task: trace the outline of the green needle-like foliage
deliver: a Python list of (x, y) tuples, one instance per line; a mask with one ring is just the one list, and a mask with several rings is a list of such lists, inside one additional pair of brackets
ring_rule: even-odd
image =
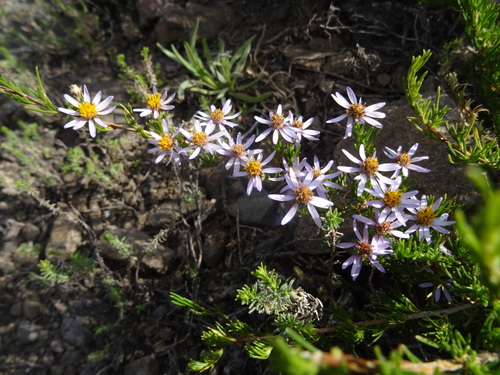
[(241, 83), (245, 76), (244, 70), (251, 48), (251, 44), (255, 36), (250, 38), (232, 55), (225, 51), (225, 44), (221, 39), (219, 42), (219, 50), (217, 56), (213, 57), (210, 51), (206, 39), (202, 41), (203, 56), (200, 56), (196, 48), (196, 41), (199, 23), (197, 19), (189, 42), (184, 42), (185, 57), (172, 45), (170, 51), (158, 43), (157, 46), (165, 55), (182, 65), (196, 78), (194, 79), (185, 81), (179, 86), (178, 95), (181, 100), (184, 96), (184, 91), (189, 88), (191, 91), (211, 96), (215, 96), (218, 100), (230, 97), (246, 102), (259, 102), (269, 97), (272, 93), (266, 93), (256, 97), (246, 94), (245, 91), (249, 89), (259, 82), (260, 77), (251, 80), (245, 83)]
[[(478, 107), (459, 124), (449, 124), (445, 117), (450, 108), (440, 106), (440, 88), (438, 87), (434, 101), (424, 99), (420, 91), (427, 73), (425, 72), (418, 77), (418, 73), (429, 59), (432, 54), (427, 49), (421, 56), (413, 57), (405, 83), (405, 90), (408, 101), (415, 115), (416, 116), (408, 119), (416, 128), (424, 133), (428, 138), (442, 142), (448, 149), (450, 161), (456, 163), (475, 163), (482, 166), (493, 168), (500, 168), (500, 147), (496, 138), (487, 134), (482, 128), (476, 117), (480, 107)], [(451, 140), (439, 131), (439, 126), (444, 126), (451, 137)]]
[(462, 239), (464, 246), (471, 250), (473, 256), (480, 265), (480, 274), (484, 283), (489, 287), (492, 294), (496, 299), (500, 299), (500, 189), (492, 190), (491, 183), (480, 169), (475, 168), (471, 168), (466, 171), (469, 177), (482, 194), (484, 201), (477, 213), (470, 219), (466, 218), (464, 211), (460, 210), (456, 213), (457, 227)]
[(478, 76), (479, 83), (486, 106), (491, 112), (496, 133), (500, 135), (500, 23), (499, 19), (500, 5), (497, 1), (485, 0), (457, 0), (459, 6), (460, 6), (465, 23), (465, 30), (472, 44), (475, 48), (476, 65), (480, 73)]
[(22, 88), (13, 80), (6, 77), (0, 73), (0, 92), (12, 99), (21, 103), (26, 104), (26, 109), (38, 112), (47, 113), (58, 113), (57, 108), (52, 103), (46, 94), (39, 72), (37, 67), (36, 72), (38, 88)]

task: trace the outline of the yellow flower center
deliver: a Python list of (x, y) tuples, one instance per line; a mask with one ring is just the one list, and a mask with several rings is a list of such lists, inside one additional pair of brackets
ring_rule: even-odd
[(210, 115), (213, 122), (214, 123), (218, 125), (221, 124), (224, 118), (224, 112), (220, 109), (215, 109)]
[(320, 169), (317, 169), (313, 167), (313, 180), (317, 178), (322, 174)]
[(256, 160), (252, 160), (247, 163), (246, 164), (244, 168), (251, 176), (257, 176), (261, 174), (262, 169), (262, 165), (260, 162)]
[(297, 128), (302, 129), (303, 125), (303, 122), (298, 120), (299, 119), (295, 119), (292, 124), (292, 126)]
[(403, 167), (407, 167), (411, 162), (411, 157), (406, 153), (400, 153), (398, 157), (394, 160)]
[(233, 154), (233, 156), (238, 157), (236, 158), (241, 158), (244, 154), (245, 153), (244, 146), (241, 144), (236, 144), (232, 146), (231, 150)]
[(285, 125), (285, 119), (283, 115), (277, 114), (275, 114), (271, 116), (271, 120), (270, 127), (277, 130), (282, 129)]
[(392, 208), (397, 206), (401, 203), (402, 199), (402, 193), (399, 189), (395, 191), (389, 191), (385, 192), (385, 197), (383, 200), (387, 206)]
[(431, 206), (424, 208), (423, 208), (417, 211), (417, 220), (420, 224), (425, 226), (429, 226), (436, 217), (436, 215), (434, 211)]
[(96, 105), (92, 103), (86, 102), (82, 102), (78, 104), (78, 107), (80, 115), (80, 116), (86, 119), (91, 119), (97, 116), (98, 115), (96, 107)]
[(202, 132), (197, 132), (199, 133), (195, 133), (192, 140), (193, 144), (200, 147), (205, 146), (208, 142), (208, 136), (206, 133)]
[(168, 151), (172, 150), (174, 146), (174, 141), (171, 135), (165, 135), (158, 141), (158, 145), (161, 150)]
[(351, 104), (347, 110), (347, 112), (351, 118), (352, 118), (357, 121), (363, 118), (365, 114), (365, 107), (360, 103), (353, 103), (355, 104)]
[(306, 204), (312, 200), (313, 196), (313, 194), (311, 190), (308, 186), (304, 186), (300, 187), (297, 187), (294, 191), (295, 199), (297, 203), (301, 203)]
[(387, 221), (382, 222), (384, 223), (377, 223), (375, 227), (376, 234), (381, 236), (385, 235), (391, 231), (391, 226), (389, 222)]
[(366, 242), (358, 242), (358, 244), (356, 246), (357, 255), (360, 255), (363, 259), (372, 255), (372, 245)]
[(378, 170), (379, 165), (378, 163), (378, 159), (374, 157), (367, 157), (362, 163), (360, 167), (362, 172), (363, 173), (370, 176), (375, 174)]
[(151, 94), (148, 94), (146, 98), (147, 100), (148, 107), (153, 110), (160, 110), (161, 108), (161, 97), (160, 93), (155, 93)]

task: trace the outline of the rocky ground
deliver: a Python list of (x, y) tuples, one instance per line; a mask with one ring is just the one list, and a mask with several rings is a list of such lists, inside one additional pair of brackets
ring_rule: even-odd
[[(339, 255), (324, 243), (322, 235), (309, 218), (303, 217), (282, 228), (279, 224), (284, 209), (266, 197), (268, 190), (246, 196), (244, 179), (229, 178), (223, 168), (202, 166), (196, 163), (177, 169), (154, 164), (144, 140), (133, 133), (118, 130), (90, 139), (63, 128), (64, 116), (37, 116), (0, 96), (0, 124), (4, 129), (0, 149), (0, 364), (1, 374), (186, 374), (188, 358), (198, 358), (204, 347), (199, 337), (205, 323), (168, 301), (171, 291), (245, 319), (259, 321), (234, 301), (237, 288), (254, 281), (249, 273), (262, 261), (285, 277), (298, 277), (297, 268), (306, 276), (297, 281), (306, 290), (320, 298), (326, 309), (344, 293), (333, 280), (341, 280), (345, 290), (353, 287), (347, 271), (340, 271)], [(304, 152), (342, 164), (342, 148), (352, 149), (352, 140), (342, 140), (344, 128), (325, 122), (340, 113), (330, 94), (350, 86), (368, 102), (386, 101), (384, 127), (377, 146), (408, 147), (419, 141), (421, 154), (432, 156), (426, 167), (434, 172), (415, 180), (414, 188), (423, 193), (456, 197), (464, 204), (475, 199), (462, 175), (462, 167), (449, 165), (444, 147), (427, 140), (408, 123), (409, 110), (401, 83), (412, 57), (427, 48), (439, 56), (444, 44), (461, 33), (459, 15), (448, 10), (424, 7), (415, 2), (357, 0), (349, 2), (323, 1), (168, 1), (89, 2), (80, 31), (68, 15), (59, 19), (65, 23), (46, 26), (56, 5), (40, 1), (3, 1), (2, 29), (19, 31), (1, 36), (5, 45), (32, 72), (37, 65), (52, 100), (59, 107), (70, 83), (85, 84), (94, 92), (100, 90), (122, 102), (130, 101), (113, 56), (122, 52), (131, 65), (139, 65), (141, 48), (148, 45), (170, 91), (175, 91), (188, 73), (159, 52), (154, 43), (181, 45), (188, 37), (195, 18), (201, 16), (200, 33), (216, 49), (218, 36), (233, 51), (252, 35), (256, 35), (247, 71), (249, 76), (264, 76), (251, 94), (273, 91), (273, 96), (257, 106), (246, 108), (248, 115), (240, 120), (243, 129), (251, 128), (255, 111), (272, 111), (279, 103), (315, 120), (313, 127), (322, 131), (321, 141), (306, 144)], [(77, 252), (91, 259), (96, 266), (92, 273), (72, 270), (69, 282), (41, 285), (37, 263), (44, 258), (61, 265)], [(228, 375), (265, 373), (266, 362), (249, 359), (240, 347), (232, 349), (213, 372)], [(183, 100), (175, 103), (174, 119), (189, 121), (199, 108), (198, 95), (189, 92)], [(130, 246), (123, 255), (102, 239), (106, 232), (125, 239)], [(431, 77), (423, 95), (432, 95), (441, 78), (436, 59), (429, 65)], [(89, 38), (89, 44), (77, 43), (63, 26)], [(22, 177), (31, 187), (23, 191), (15, 182)], [(457, 107), (446, 93), (443, 100), (452, 108)], [(112, 121), (124, 123), (118, 111)], [(31, 84), (30, 76), (17, 75)], [(80, 154), (67, 153), (78, 146)]]

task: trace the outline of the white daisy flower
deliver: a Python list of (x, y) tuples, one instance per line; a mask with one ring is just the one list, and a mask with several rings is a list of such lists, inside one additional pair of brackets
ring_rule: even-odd
[(352, 265), (351, 274), (352, 279), (355, 280), (359, 275), (363, 263), (363, 259), (368, 259), (372, 265), (380, 271), (385, 273), (385, 270), (381, 264), (376, 260), (379, 255), (384, 255), (393, 253), (393, 249), (387, 249), (391, 246), (391, 242), (385, 239), (380, 239), (374, 238), (370, 241), (369, 236), (368, 227), (365, 223), (362, 236), (358, 229), (356, 221), (355, 219), (353, 223), (354, 232), (359, 241), (355, 243), (349, 242), (336, 244), (336, 246), (344, 249), (353, 248), (355, 249), (356, 253), (350, 256), (342, 265), (342, 270)]
[(148, 153), (154, 153), (160, 151), (160, 153), (155, 161), (156, 164), (160, 163), (168, 154), (166, 165), (167, 165), (173, 160), (177, 165), (181, 163), (179, 156), (181, 150), (177, 143), (175, 138), (179, 132), (179, 128), (172, 134), (170, 134), (170, 129), (165, 119), (162, 119), (162, 124), (163, 134), (157, 134), (156, 132), (150, 131), (150, 133), (153, 139), (148, 139), (149, 144), (156, 146), (149, 150), (148, 149)]
[(227, 134), (223, 130), (215, 134), (212, 134), (215, 129), (215, 124), (208, 124), (203, 130), (201, 125), (198, 120), (195, 120), (194, 125), (195, 131), (192, 133), (180, 127), (179, 130), (192, 144), (188, 146), (179, 151), (181, 153), (186, 153), (191, 150), (193, 150), (192, 154), (189, 157), (189, 159), (193, 159), (198, 156), (202, 149), (206, 151), (211, 154), (221, 148), (221, 146), (215, 143), (210, 143)]
[(269, 174), (280, 173), (283, 169), (273, 167), (263, 168), (263, 166), (267, 165), (273, 158), (276, 152), (274, 151), (262, 162), (263, 155), (262, 153), (258, 153), (256, 158), (254, 153), (250, 152), (248, 159), (243, 166), (243, 171), (236, 172), (232, 175), (236, 177), (249, 176), (250, 178), (247, 187), (247, 195), (250, 195), (254, 187), (259, 191), (263, 190), (262, 189), (262, 179), (265, 174)]
[[(430, 298), (434, 293), (434, 299), (436, 303), (440, 301), (442, 293), (449, 304), (453, 301), (450, 293), (447, 289), (454, 289), (454, 284), (453, 286), (454, 280), (450, 278), (446, 281), (446, 285), (442, 283), (436, 285), (435, 283), (431, 282), (426, 282), (418, 284), (419, 287), (426, 288), (433, 288), (433, 292), (432, 290), (425, 298)], [(425, 269), (432, 274), (435, 272), (430, 269)]]
[(169, 91), (165, 91), (161, 96), (157, 91), (156, 87), (154, 85), (152, 88), (152, 94), (148, 94), (146, 97), (148, 108), (141, 108), (133, 109), (134, 112), (141, 112), (139, 117), (144, 117), (149, 115), (153, 112), (153, 118), (156, 119), (159, 117), (161, 110), (166, 111), (172, 110), (175, 106), (168, 103), (172, 102), (175, 96), (175, 93), (167, 98), (168, 92)]
[(401, 171), (404, 177), (407, 177), (410, 169), (418, 172), (425, 173), (431, 172), (430, 170), (414, 164), (415, 163), (420, 161), (429, 159), (429, 156), (413, 157), (419, 145), (420, 144), (416, 143), (409, 149), (408, 153), (402, 152), (402, 146), (399, 146), (396, 151), (393, 150), (387, 147), (384, 147), (384, 152), (387, 157), (394, 160), (397, 163), (394, 163), (395, 172), (392, 177), (393, 178), (397, 177)]
[[(229, 158), (225, 166), (226, 170), (228, 170), (234, 166), (234, 172), (238, 172), (240, 170), (240, 166), (242, 162), (246, 162), (248, 159), (248, 154), (247, 150), (255, 140), (255, 135), (253, 135), (243, 144), (241, 132), (237, 134), (236, 141), (228, 134), (226, 132), (227, 141), (229, 142), (219, 141), (221, 148), (216, 151), (220, 154)], [(264, 151), (261, 149), (254, 149), (250, 151), (255, 155)]]
[(303, 119), (303, 115), (296, 118), (294, 117), (292, 112), (289, 110), (289, 117), (291, 120), (291, 125), (294, 129), (296, 133), (297, 138), (296, 145), (300, 144), (302, 137), (309, 140), (316, 141), (320, 140), (316, 136), (320, 134), (320, 131), (307, 128), (313, 123), (314, 118), (311, 118), (304, 122)]
[(353, 215), (354, 219), (363, 223), (368, 226), (372, 226), (375, 228), (375, 232), (374, 236), (379, 240), (383, 237), (390, 235), (396, 237), (405, 239), (409, 238), (409, 234), (403, 232), (396, 229), (404, 225), (403, 223), (399, 221), (394, 213), (389, 211), (380, 211), (379, 209), (375, 209), (375, 217), (373, 220), (357, 214)]
[(394, 181), (382, 175), (379, 171), (389, 171), (393, 170), (391, 165), (385, 164), (379, 164), (375, 151), (371, 157), (366, 157), (364, 145), (362, 143), (359, 148), (359, 153), (361, 160), (358, 159), (352, 155), (347, 151), (343, 149), (342, 152), (353, 162), (359, 165), (359, 167), (350, 167), (342, 166), (336, 167), (341, 171), (347, 173), (361, 173), (353, 179), (359, 181), (359, 184), (357, 188), (357, 195), (360, 196), (365, 188), (367, 182), (370, 181), (372, 186), (378, 185), (380, 181), (388, 185), (392, 185)]
[(377, 197), (381, 199), (367, 201), (365, 204), (379, 209), (383, 208), (383, 212), (393, 212), (398, 220), (403, 224), (405, 224), (407, 219), (403, 213), (404, 209), (417, 208), (421, 204), (415, 199), (415, 195), (419, 192), (415, 190), (403, 193), (400, 188), (402, 182), (401, 175), (394, 180), (393, 185), (386, 185), (380, 181), (378, 185), (373, 185), (373, 189), (365, 188), (365, 191), (369, 192), (373, 197)]
[(432, 239), (430, 232), (430, 227), (441, 233), (449, 235), (450, 231), (442, 227), (455, 224), (455, 221), (448, 221), (447, 219), (449, 215), (448, 213), (442, 214), (438, 219), (436, 212), (443, 201), (442, 197), (437, 200), (430, 206), (428, 205), (427, 198), (424, 194), (420, 202), (420, 208), (412, 209), (409, 210), (415, 214), (409, 217), (409, 219), (417, 222), (405, 232), (409, 234), (418, 231), (419, 239), (425, 238), (428, 243), (431, 243)]
[(291, 167), (289, 166), (287, 161), (283, 157), (284, 175), (277, 177), (269, 178), (269, 180), (277, 182), (279, 181), (283, 181), (287, 178), (284, 176), (289, 175), (290, 170), (294, 170), (293, 171), (298, 179), (302, 179), (306, 176), (307, 172), (304, 172), (306, 165), (309, 165), (306, 157), (300, 160), (298, 156), (294, 156)]
[(64, 128), (72, 128), (75, 130), (82, 128), (87, 122), (89, 126), (89, 133), (94, 139), (96, 135), (96, 124), (103, 127), (109, 126), (98, 116), (106, 115), (112, 112), (117, 107), (114, 106), (107, 108), (110, 104), (114, 96), (108, 96), (105, 100), (101, 102), (102, 94), (100, 90), (91, 101), (87, 87), (84, 84), (83, 89), (83, 97), (81, 101), (79, 101), (69, 95), (64, 94), (64, 98), (73, 106), (78, 109), (57, 108), (59, 111), (69, 115), (77, 117), (64, 125)]
[(220, 130), (225, 130), (224, 126), (228, 126), (232, 128), (238, 126), (238, 124), (229, 120), (234, 119), (239, 116), (242, 112), (238, 112), (232, 115), (227, 115), (232, 109), (231, 101), (232, 100), (228, 99), (223, 106), (222, 109), (218, 108), (213, 105), (210, 106), (210, 114), (200, 111), (194, 116), (199, 119), (201, 124), (204, 125), (211, 123), (219, 126)]
[(339, 93), (331, 94), (332, 98), (341, 106), (346, 109), (346, 113), (327, 121), (327, 123), (335, 123), (341, 121), (347, 117), (348, 118), (346, 132), (344, 138), (348, 138), (352, 135), (353, 125), (355, 122), (363, 124), (365, 122), (377, 128), (382, 128), (382, 124), (374, 118), (385, 118), (386, 114), (376, 111), (386, 104), (385, 102), (376, 103), (367, 107), (362, 104), (362, 99), (357, 100), (357, 98), (353, 90), (349, 87), (347, 87), (347, 92), (350, 103)]
[(259, 142), (266, 138), (273, 131), (272, 140), (276, 145), (280, 134), (286, 141), (291, 143), (298, 139), (296, 132), (291, 126), (291, 121), (290, 117), (285, 118), (285, 117), (282, 113), (282, 105), (280, 104), (275, 112), (269, 112), (269, 120), (258, 116), (254, 116), (255, 120), (260, 123), (265, 124), (270, 127), (267, 129), (257, 137), (255, 141)]
[(321, 168), (318, 157), (314, 155), (314, 162), (312, 166), (306, 162), (305, 167), (307, 172), (311, 170), (313, 171), (314, 180), (320, 178), (321, 182), (316, 189), (318, 196), (323, 198), (327, 198), (326, 195), (327, 191), (326, 187), (339, 189), (343, 189), (343, 187), (339, 185), (328, 180), (335, 178), (343, 172), (328, 173), (330, 170), (334, 162), (335, 161), (331, 160), (322, 168)]
[(325, 198), (314, 196), (313, 191), (321, 182), (320, 178), (314, 180), (314, 173), (312, 169), (302, 181), (298, 179), (293, 169), (290, 168), (289, 175), (286, 175), (287, 186), (282, 189), (282, 192), (287, 190), (287, 194), (271, 194), (267, 196), (271, 199), (276, 200), (281, 202), (294, 200), (295, 202), (283, 219), (280, 224), (284, 225), (290, 221), (294, 217), (298, 210), (299, 205), (306, 205), (311, 216), (318, 227), (322, 227), (320, 216), (315, 207), (328, 208), (334, 204)]
[(448, 279), (447, 283), (446, 281), (446, 286), (442, 284), (440, 284), (434, 287), (435, 284), (431, 282), (426, 282), (418, 284), (419, 287), (426, 288), (433, 287), (433, 291), (432, 291), (425, 297), (430, 298), (434, 293), (434, 299), (436, 303), (440, 301), (441, 297), (441, 294), (443, 294), (448, 303), (452, 303), (452, 298), (450, 293), (447, 288), (453, 288), (453, 279)]

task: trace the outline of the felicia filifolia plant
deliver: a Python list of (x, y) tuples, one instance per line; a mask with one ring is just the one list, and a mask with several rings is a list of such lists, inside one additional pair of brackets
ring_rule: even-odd
[[(495, 259), (494, 250), (490, 249), (489, 232), (496, 233), (493, 225), (484, 218), (471, 229), (461, 216), (462, 237), (454, 236), (453, 203), (444, 198), (420, 197), (408, 184), (413, 173), (430, 173), (425, 164), (429, 156), (417, 155), (418, 145), (387, 145), (378, 154), (373, 145), (362, 141), (370, 130), (382, 128), (385, 115), (382, 111), (383, 102), (366, 106), (350, 87), (345, 98), (340, 92), (331, 96), (346, 112), (326, 123), (347, 121), (346, 136), (356, 136), (354, 153), (343, 150), (352, 166), (336, 166), (334, 160), (323, 160), (317, 155), (302, 155), (301, 146), (306, 142), (317, 142), (322, 133), (314, 127), (313, 119), (291, 112), (285, 103), (277, 105), (267, 116), (254, 116), (259, 134), (247, 134), (239, 118), (242, 112), (232, 109), (238, 106), (229, 100), (210, 106), (208, 111), (197, 110), (194, 118), (179, 124), (173, 122), (169, 112), (174, 109), (175, 96), (167, 94), (168, 89), (152, 87), (145, 104), (133, 110), (132, 105), (113, 103), (113, 96), (103, 97), (100, 91), (92, 98), (87, 86), (71, 85), (70, 95), (63, 95), (70, 108), (59, 108), (60, 112), (73, 118), (63, 126), (84, 133), (97, 137), (99, 131), (121, 129), (135, 132), (146, 140), (153, 162), (171, 167), (193, 162), (196, 167), (208, 157), (214, 158), (230, 177), (246, 179), (246, 193), (265, 190), (269, 198), (278, 202), (286, 212), (280, 219), (282, 225), (289, 225), (297, 215), (308, 213), (315, 225), (329, 235), (333, 261), (328, 266), (334, 278), (367, 295), (371, 311), (367, 314), (362, 302), (360, 311), (348, 311), (292, 286), (293, 281), (282, 282), (273, 271), (269, 272), (262, 264), (253, 274), (260, 280), (255, 285), (243, 287), (238, 295), (243, 304), (249, 306), (249, 312), (274, 314), (272, 322), (262, 321), (263, 333), (243, 322), (210, 310), (176, 294), (172, 294), (173, 301), (200, 315), (215, 317), (220, 320), (208, 326), (203, 337), (211, 349), (199, 361), (190, 361), (190, 368), (201, 372), (214, 366), (228, 345), (242, 342), (251, 357), (265, 359), (273, 350), (271, 332), (297, 347), (301, 342), (311, 351), (319, 332), (313, 323), (322, 327), (322, 334), (338, 335), (353, 352), (379, 339), (389, 325), (403, 328), (407, 320), (419, 321), (411, 329), (416, 339), (457, 359), (469, 354), (473, 347), (489, 350), (473, 338), (458, 340), (458, 331), (451, 327), (447, 336), (442, 333), (453, 319), (440, 319), (462, 309), (470, 309), (471, 321), (482, 322), (481, 328), (467, 327), (472, 332), (479, 333), (493, 344), (498, 343), (490, 332), (500, 329), (492, 296), (498, 291), (494, 267), (481, 257), (481, 266), (488, 271), (481, 283), (476, 275), (479, 271), (468, 250), (460, 243), (463, 239), (479, 258), (484, 248), (490, 259)], [(2, 90), (52, 113), (56, 112), (42, 91), (31, 97), (4, 80)], [(108, 116), (115, 108), (119, 104), (125, 114), (125, 125), (113, 123)], [(418, 301), (411, 288), (422, 291), (425, 286), (435, 297)], [(345, 219), (352, 220), (352, 232), (339, 233), (339, 223)], [(328, 319), (320, 320), (323, 304), (329, 311)], [(346, 175), (353, 175), (356, 183), (351, 190)], [(489, 202), (495, 209), (494, 195), (486, 193)], [(448, 310), (433, 310), (436, 304), (445, 305)], [(425, 271), (430, 263), (435, 271), (433, 275)], [(487, 217), (496, 217), (486, 206)], [(316, 351), (327, 359), (329, 354)], [(488, 228), (488, 233), (481, 231), (482, 226)], [(493, 291), (489, 295), (484, 284)], [(458, 323), (465, 323), (455, 316)]]

